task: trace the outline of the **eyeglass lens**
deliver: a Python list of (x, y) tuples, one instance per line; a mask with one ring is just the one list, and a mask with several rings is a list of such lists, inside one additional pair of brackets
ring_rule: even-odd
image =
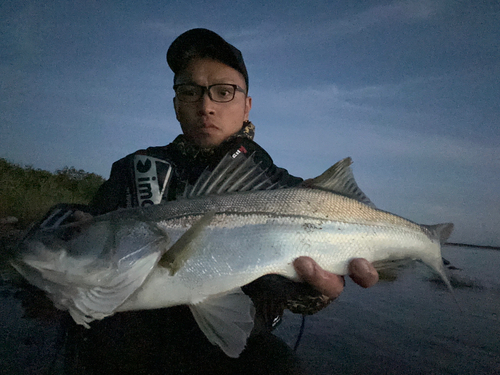
[[(229, 102), (234, 98), (237, 85), (225, 84), (216, 84), (208, 87), (208, 94), (211, 100), (218, 102)], [(195, 102), (201, 99), (204, 93), (207, 88), (202, 86), (194, 85), (187, 85), (180, 85), (175, 88), (176, 94), (179, 100), (187, 102)]]

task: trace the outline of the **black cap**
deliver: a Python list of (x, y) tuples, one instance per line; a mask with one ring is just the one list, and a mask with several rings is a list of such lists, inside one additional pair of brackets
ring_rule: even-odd
[(231, 67), (239, 72), (243, 75), (248, 91), (248, 75), (241, 52), (217, 34), (207, 29), (198, 28), (189, 30), (178, 36), (170, 46), (167, 52), (166, 58), (169, 66), (175, 74), (180, 73), (194, 57), (208, 57), (221, 62)]

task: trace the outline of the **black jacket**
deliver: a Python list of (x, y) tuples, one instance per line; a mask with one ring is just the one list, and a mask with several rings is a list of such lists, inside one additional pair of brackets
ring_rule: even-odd
[[(267, 152), (251, 139), (240, 136), (234, 136), (214, 149), (205, 150), (189, 144), (181, 134), (171, 144), (161, 147), (151, 147), (145, 150), (140, 150), (121, 159), (113, 164), (110, 177), (100, 188), (90, 204), (91, 212), (95, 214), (101, 214), (121, 208), (135, 207), (145, 203), (154, 203), (140, 198), (146, 195), (159, 193), (161, 201), (157, 203), (174, 200), (183, 193), (186, 183), (194, 184), (205, 169), (212, 171), (226, 154), (233, 155), (237, 153), (253, 158), (274, 182), (278, 182), (281, 187), (293, 187), (301, 183), (302, 179), (291, 175), (285, 170), (276, 166)], [(156, 163), (155, 183), (153, 187), (147, 185), (151, 178), (140, 172)], [(149, 179), (141, 184), (140, 178), (144, 180)], [(168, 181), (164, 181), (167, 175)]]

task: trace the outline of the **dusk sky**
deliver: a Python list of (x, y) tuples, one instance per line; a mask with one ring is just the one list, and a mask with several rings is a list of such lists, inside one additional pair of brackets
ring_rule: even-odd
[(403, 1), (112, 1), (3, 1), (0, 6), (0, 157), (19, 164), (54, 171), (68, 165), (108, 177), (112, 162), (138, 149), (168, 144), (181, 132), (172, 108), (173, 76), (164, 58), (168, 47), (177, 36), (190, 28), (201, 27), (212, 29), (242, 51), (249, 73), (249, 88), (254, 104), (249, 118), (256, 126), (256, 141), (270, 153), (276, 164), (303, 178), (314, 177), (339, 160), (351, 155), (357, 183), (376, 206), (420, 223), (455, 222), (455, 231), (449, 241), (500, 246), (500, 6), (498, 1), (415, 0)]

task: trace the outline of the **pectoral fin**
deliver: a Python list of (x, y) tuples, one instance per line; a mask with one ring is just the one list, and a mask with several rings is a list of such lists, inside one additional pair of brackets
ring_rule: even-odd
[(200, 328), (212, 344), (217, 345), (230, 357), (237, 358), (244, 349), (248, 338), (253, 328), (254, 324), (255, 309), (253, 303), (250, 298), (242, 292), (240, 287), (226, 294), (211, 297), (198, 304), (189, 306), (193, 315)]
[(158, 265), (169, 269), (172, 276), (178, 271), (193, 254), (199, 246), (196, 240), (205, 227), (209, 224), (216, 212), (212, 211), (207, 213), (187, 230), (168, 250), (161, 258), (158, 263)]

